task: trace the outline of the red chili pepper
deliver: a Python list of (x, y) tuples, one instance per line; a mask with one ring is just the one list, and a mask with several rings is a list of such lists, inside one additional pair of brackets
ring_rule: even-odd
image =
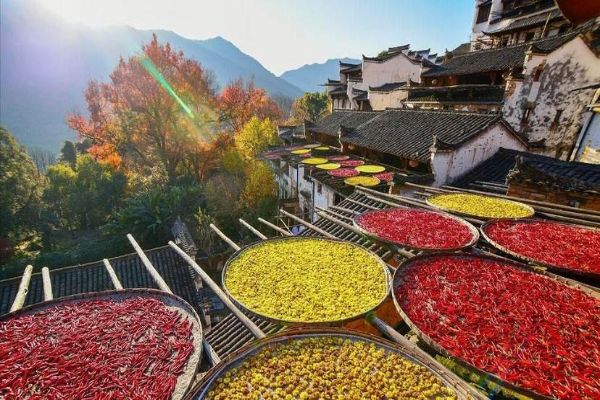
[(473, 240), (474, 236), (466, 224), (462, 223), (455, 219), (439, 213), (425, 210), (393, 208), (366, 212), (357, 217), (356, 221), (359, 226), (381, 239), (401, 245), (424, 249), (442, 250), (456, 248), (466, 245)]
[[(54, 398), (167, 399), (171, 397), (179, 375), (193, 351), (191, 323), (176, 311), (168, 309), (161, 301), (140, 297), (133, 297), (121, 301), (95, 300), (56, 306), (36, 313), (8, 319), (0, 324), (0, 395), (5, 387), (18, 398)], [(162, 385), (155, 384), (164, 381)]]
[(600, 231), (546, 220), (524, 221), (499, 220), (488, 223), (483, 231), (494, 242), (513, 252), (542, 263), (556, 266), (575, 271), (592, 273), (600, 275)]
[(518, 386), (529, 389), (541, 394), (562, 399), (600, 399), (600, 300), (578, 290), (541, 275), (518, 269), (508, 263), (472, 256), (457, 255), (435, 257), (414, 261), (405, 268), (401, 285), (394, 291), (402, 308), (417, 327), (452, 355)]

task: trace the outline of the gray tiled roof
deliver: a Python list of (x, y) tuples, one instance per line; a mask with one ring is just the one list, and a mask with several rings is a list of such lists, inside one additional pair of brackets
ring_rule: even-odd
[(531, 45), (537, 52), (551, 52), (565, 43), (573, 39), (580, 31), (575, 31), (566, 34), (536, 41), (508, 47), (471, 52), (456, 56), (422, 74), (423, 77), (432, 77), (454, 75), (464, 75), (484, 72), (497, 71), (505, 71), (517, 67), (522, 67), (524, 62), (525, 53)]
[(570, 162), (559, 160), (549, 157), (527, 153), (520, 153), (515, 158), (516, 163), (514, 168), (508, 175), (508, 182), (521, 181), (530, 181), (537, 184), (546, 186), (559, 188), (560, 190), (573, 191), (600, 192), (600, 165), (577, 162)]
[(340, 124), (346, 128), (347, 133), (343, 134), (341, 140), (346, 143), (350, 143), (373, 150), (406, 158), (428, 162), (430, 155), (430, 148), (433, 144), (434, 136), (447, 147), (457, 146), (476, 136), (487, 128), (503, 120), (500, 114), (483, 114), (425, 110), (411, 110), (405, 109), (379, 112), (336, 111), (316, 124), (316, 131), (334, 136), (338, 136)]
[(337, 136), (340, 126), (350, 129), (354, 129), (359, 125), (377, 116), (380, 113), (369, 111), (335, 111), (324, 117), (317, 122), (314, 127), (310, 128), (310, 131)]
[(552, 21), (559, 19), (564, 19), (559, 9), (556, 9), (545, 12), (531, 16), (516, 19), (511, 22), (506, 26), (502, 28), (486, 33), (491, 35), (498, 34), (511, 31), (545, 24), (547, 20)]
[[(114, 289), (112, 282), (101, 261), (92, 263), (58, 269), (50, 271), (52, 287), (55, 298), (83, 293), (110, 290)], [(173, 292), (187, 301), (200, 313), (201, 307), (190, 267), (184, 261), (175, 251), (168, 246), (146, 251), (146, 254)], [(124, 288), (158, 288), (136, 254), (129, 254), (109, 260)], [(7, 313), (15, 297), (20, 281), (20, 277), (0, 281), (0, 314)], [(41, 274), (37, 273), (32, 276), (29, 291), (27, 295), (25, 305), (30, 305), (43, 301), (43, 290)]]
[(400, 82), (386, 83), (380, 86), (372, 87), (371, 85), (369, 88), (370, 91), (379, 92), (379, 91), (384, 92), (391, 91), (407, 85), (406, 81), (402, 82)]

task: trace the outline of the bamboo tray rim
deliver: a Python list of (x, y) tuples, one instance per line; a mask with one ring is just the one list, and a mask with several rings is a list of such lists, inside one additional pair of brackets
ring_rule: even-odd
[(134, 297), (143, 297), (155, 299), (161, 301), (167, 308), (177, 308), (179, 312), (184, 314), (192, 323), (192, 342), (194, 349), (187, 362), (183, 372), (177, 378), (177, 382), (171, 398), (173, 400), (177, 400), (181, 399), (188, 393), (192, 386), (201, 363), (203, 346), (202, 347), (203, 332), (202, 325), (198, 315), (191, 305), (179, 296), (156, 289), (142, 288), (130, 288), (128, 289), (81, 293), (62, 297), (30, 305), (18, 310), (4, 314), (0, 316), (0, 322), (26, 315), (35, 314), (52, 307), (98, 300), (113, 300), (118, 301)]
[(339, 328), (327, 327), (299, 327), (286, 329), (263, 339), (256, 340), (249, 343), (225, 357), (220, 364), (213, 368), (199, 380), (185, 398), (185, 400), (199, 400), (205, 398), (214, 383), (222, 374), (239, 365), (265, 347), (279, 343), (314, 337), (334, 337), (356, 341), (361, 341), (374, 344), (385, 349), (385, 350), (404, 357), (413, 362), (426, 368), (445, 384), (456, 392), (459, 399), (466, 399), (470, 398), (483, 399), (487, 398), (472, 386), (452, 373), (440, 363), (434, 360), (427, 360), (415, 350), (371, 334)]
[[(239, 250), (232, 254), (225, 264), (222, 271), (222, 287), (227, 296), (238, 306), (250, 314), (274, 323), (295, 326), (321, 326), (335, 324), (340, 324), (358, 319), (373, 310), (381, 306), (385, 301), (389, 295), (392, 284), (392, 276), (385, 262), (375, 253), (357, 244), (339, 239), (316, 237), (291, 236), (292, 237), (284, 237), (272, 238), (256, 242), (243, 247)], [(295, 241), (298, 240), (313, 240), (343, 244), (353, 246), (371, 255), (379, 264), (384, 274), (386, 287), (385, 294), (376, 305), (351, 316), (341, 319), (318, 321), (290, 321), (266, 315), (253, 310), (237, 299), (230, 292), (226, 283), (226, 276), (231, 265), (245, 250), (270, 243), (282, 241)]]
[(597, 279), (600, 278), (600, 273), (575, 269), (545, 262), (519, 253), (509, 249), (489, 237), (485, 230), (497, 221), (510, 221), (521, 224), (529, 224), (539, 222), (544, 222), (572, 227), (600, 233), (600, 228), (560, 222), (556, 221), (537, 218), (518, 218), (516, 219), (496, 219), (490, 220), (481, 225), (480, 230), (483, 238), (494, 247), (504, 253), (524, 261), (542, 266), (548, 268), (548, 270), (560, 273), (565, 273), (575, 275), (581, 277)]
[(407, 325), (416, 333), (418, 337), (434, 350), (444, 356), (456, 362), (460, 365), (477, 373), (506, 388), (534, 399), (549, 400), (553, 398), (516, 385), (505, 380), (494, 374), (479, 368), (452, 354), (432, 339), (419, 328), (408, 316), (401, 307), (396, 294), (397, 287), (402, 283), (403, 273), (411, 263), (427, 259), (446, 257), (476, 258), (488, 260), (506, 264), (522, 271), (544, 276), (554, 280), (568, 287), (577, 289), (597, 299), (600, 299), (600, 293), (581, 285), (576, 281), (566, 278), (549, 274), (544, 271), (536, 270), (519, 262), (489, 255), (481, 255), (469, 253), (459, 253), (446, 252), (442, 253), (423, 254), (404, 261), (394, 273), (391, 296), (398, 312)]
[[(364, 236), (388, 245), (394, 246), (416, 251), (433, 253), (437, 252), (458, 251), (467, 249), (475, 245), (479, 240), (479, 231), (469, 222), (455, 215), (441, 211), (436, 211), (412, 208), (393, 207), (377, 210), (369, 210), (357, 215), (352, 218), (353, 224)], [(467, 227), (472, 236), (469, 242), (461, 246), (441, 249), (437, 248), (432, 248), (413, 246), (397, 242), (383, 238), (361, 226), (357, 221), (359, 217), (367, 214), (387, 211), (388, 210), (416, 210), (428, 213), (441, 215), (449, 218)]]
[[(535, 213), (535, 209), (529, 205), (517, 201), (478, 194), (457, 192), (450, 193), (439, 193), (428, 196), (425, 200), (426, 204), (439, 210), (441, 210), (455, 215), (469, 217), (487, 221), (488, 220), (500, 219), (501, 220), (510, 219), (508, 220), (531, 218)], [(477, 197), (486, 197), (519, 205), (521, 207), (529, 211), (529, 215), (521, 217), (494, 217), (482, 216), (470, 213), (457, 211), (450, 208), (438, 205), (431, 202), (430, 200), (443, 196), (447, 196), (450, 195), (467, 195)]]

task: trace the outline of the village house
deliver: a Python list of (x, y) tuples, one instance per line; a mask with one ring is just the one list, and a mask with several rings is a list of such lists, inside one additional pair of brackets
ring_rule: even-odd
[[(332, 110), (338, 109), (359, 110), (383, 110), (389, 107), (396, 107), (400, 106), (404, 94), (396, 92), (398, 88), (413, 83), (419, 83), (422, 72), (441, 62), (442, 58), (435, 54), (431, 54), (429, 49), (416, 51), (410, 50), (409, 44), (390, 48), (373, 57), (368, 57), (363, 55), (362, 62), (358, 64), (340, 63), (339, 80), (328, 80), (324, 85), (327, 89), (327, 93), (331, 101)], [(395, 92), (391, 95), (387, 95), (391, 92)]]
[(505, 47), (533, 41), (537, 39), (555, 36), (569, 31), (573, 26), (563, 15), (553, 0), (477, 0), (472, 26), (471, 49), (475, 51), (486, 48)]
[(434, 175), (434, 185), (442, 185), (465, 173), (473, 166), (487, 159), (501, 147), (524, 150), (528, 147), (525, 139), (513, 130), (500, 115), (458, 112), (400, 109), (381, 112), (367, 112), (335, 111), (307, 129), (308, 139), (337, 147), (344, 153), (354, 154), (399, 168), (415, 172), (430, 173)]

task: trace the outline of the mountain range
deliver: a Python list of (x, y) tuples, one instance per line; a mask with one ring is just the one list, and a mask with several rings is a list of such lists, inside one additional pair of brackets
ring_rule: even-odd
[(34, 0), (3, 0), (0, 22), (0, 123), (8, 128), (23, 145), (57, 152), (64, 140), (74, 138), (74, 133), (66, 126), (65, 117), (70, 111), (86, 112), (83, 94), (89, 80), (106, 81), (121, 57), (127, 57), (140, 52), (142, 45), (151, 39), (152, 33), (156, 33), (161, 42), (169, 42), (173, 48), (183, 51), (187, 57), (197, 60), (205, 68), (214, 72), (217, 84), (221, 87), (238, 78), (253, 79), (256, 85), (268, 91), (270, 95), (294, 98), (302, 95), (302, 90), (270, 72), (255, 59), (239, 50), (235, 45), (221, 37), (204, 40), (187, 39), (171, 31), (161, 30), (140, 30), (125, 26), (94, 28), (67, 22), (44, 11)]
[(334, 79), (338, 79), (339, 75), (339, 63), (340, 61), (348, 63), (359, 63), (360, 60), (348, 58), (336, 59), (330, 59), (323, 63), (319, 63), (307, 64), (299, 68), (287, 71), (279, 76), (299, 88), (307, 92), (321, 92), (325, 89), (322, 85), (329, 78)]

